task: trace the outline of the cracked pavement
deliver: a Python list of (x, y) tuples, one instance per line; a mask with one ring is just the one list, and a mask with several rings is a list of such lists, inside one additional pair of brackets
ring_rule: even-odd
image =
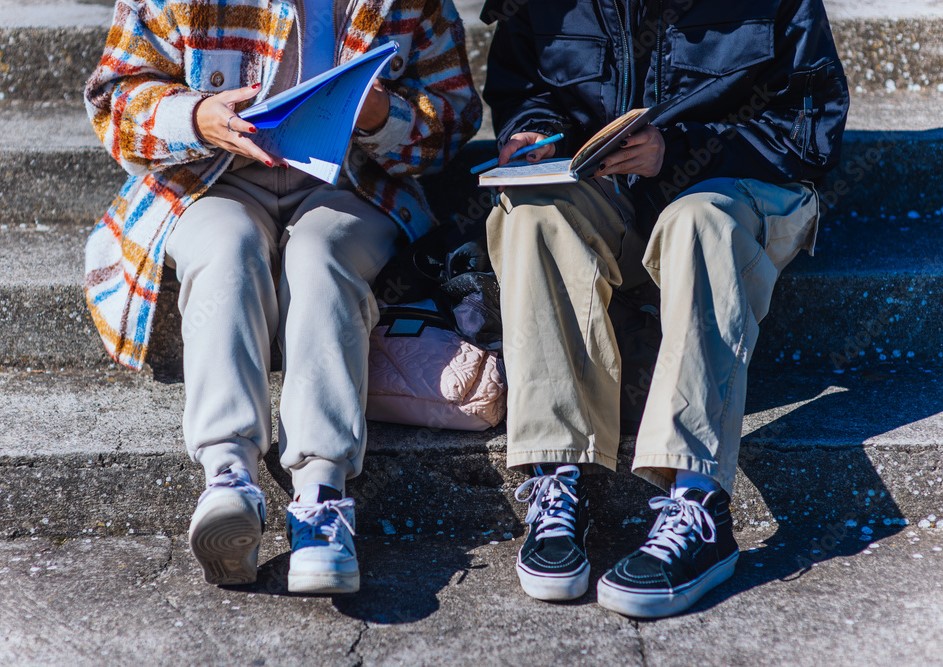
[[(743, 552), (735, 578), (707, 596), (691, 613), (672, 619), (636, 622), (606, 611), (594, 604), (594, 586), (583, 599), (564, 604), (546, 604), (527, 598), (518, 587), (513, 565), (520, 539), (489, 543), (476, 534), (453, 540), (358, 538), (364, 587), (359, 595), (316, 598), (288, 594), (286, 540), (266, 534), (257, 584), (219, 589), (204, 583), (182, 537), (144, 536), (64, 539), (26, 538), (0, 541), (0, 664), (180, 664), (459, 665), (498, 664), (715, 665), (915, 664), (936, 662), (942, 647), (943, 529), (907, 529), (874, 542), (825, 554), (814, 567), (798, 571), (783, 533), (744, 532), (738, 535)], [(596, 577), (623, 554), (607, 536), (595, 535), (590, 545)], [(619, 535), (631, 544), (642, 537), (637, 527)]]

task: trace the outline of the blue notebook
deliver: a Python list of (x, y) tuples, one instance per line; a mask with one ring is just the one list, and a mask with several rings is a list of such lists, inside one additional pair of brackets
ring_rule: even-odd
[(332, 184), (336, 185), (355, 125), (372, 83), (398, 50), (397, 42), (389, 42), (346, 63), (321, 74), (248, 108), (239, 115), (244, 119), (249, 120), (258, 128), (258, 133), (252, 137), (259, 147), (300, 170)]

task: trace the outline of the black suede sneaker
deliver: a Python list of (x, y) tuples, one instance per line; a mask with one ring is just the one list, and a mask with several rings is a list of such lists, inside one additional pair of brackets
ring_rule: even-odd
[(620, 561), (599, 580), (597, 587), (598, 603), (606, 608), (631, 617), (654, 618), (678, 614), (692, 605), (707, 592), (732, 576), (740, 552), (733, 536), (729, 494), (722, 490), (707, 493), (697, 489), (688, 489), (682, 497), (654, 497), (650, 502), (651, 509), (662, 509), (645, 544), (639, 549)]
[(590, 567), (587, 559), (585, 543), (588, 526), (588, 501), (584, 485), (579, 481), (580, 469), (573, 465), (562, 465), (546, 475), (540, 466), (535, 466), (535, 475), (517, 489), (515, 496), (519, 501), (530, 503), (525, 521), (528, 525), (528, 535), (518, 555), (517, 571), (522, 587), (527, 594), (537, 599), (550, 601), (575, 599), (583, 595), (588, 588)]

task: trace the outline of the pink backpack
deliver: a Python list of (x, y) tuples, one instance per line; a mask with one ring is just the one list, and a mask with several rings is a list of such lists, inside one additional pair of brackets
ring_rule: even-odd
[(506, 411), (506, 387), (502, 362), (497, 352), (485, 350), (461, 338), (430, 301), (422, 304), (381, 307), (381, 323), (372, 331), (370, 341), (368, 394), (366, 415), (367, 419), (434, 428), (480, 431), (496, 426), (504, 418)]

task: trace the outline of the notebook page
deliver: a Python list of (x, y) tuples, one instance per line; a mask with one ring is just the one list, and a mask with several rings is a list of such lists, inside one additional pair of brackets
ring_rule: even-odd
[(284, 160), (294, 167), (329, 183), (336, 184), (347, 152), (356, 120), (369, 91), (370, 86), (393, 54), (392, 49), (386, 58), (366, 60), (349, 69), (340, 76), (322, 84), (297, 108), (274, 128), (260, 130), (253, 138), (259, 147), (273, 155)]
[(398, 52), (398, 44), (394, 42), (389, 42), (377, 48), (362, 54), (347, 62), (253, 105), (239, 114), (241, 118), (252, 120), (261, 127), (272, 127), (285, 118), (315, 90), (325, 83), (343, 75), (347, 70), (364, 65), (364, 61), (379, 58), (385, 58), (392, 53)]

